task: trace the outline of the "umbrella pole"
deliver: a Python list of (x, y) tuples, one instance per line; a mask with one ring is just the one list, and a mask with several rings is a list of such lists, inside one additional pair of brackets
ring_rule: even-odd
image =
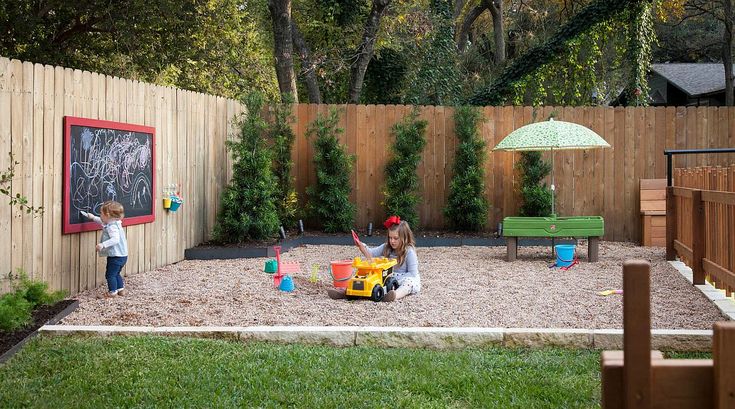
[(555, 194), (554, 173), (554, 152), (552, 147), (551, 152), (551, 161), (552, 166), (551, 177), (552, 175), (551, 182), (552, 204), (551, 215), (552, 217), (556, 217), (555, 210)]

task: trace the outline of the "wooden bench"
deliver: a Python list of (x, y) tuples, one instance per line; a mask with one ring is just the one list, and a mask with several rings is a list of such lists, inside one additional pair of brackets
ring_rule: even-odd
[(666, 247), (666, 179), (640, 179), (640, 208), (642, 228), (642, 246)]

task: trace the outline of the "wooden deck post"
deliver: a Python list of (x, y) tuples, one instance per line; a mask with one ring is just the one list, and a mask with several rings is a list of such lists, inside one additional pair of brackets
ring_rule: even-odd
[(677, 221), (676, 208), (676, 197), (674, 194), (673, 186), (668, 186), (666, 189), (666, 260), (671, 261), (676, 259), (676, 252), (674, 246), (674, 242), (677, 232), (677, 226), (676, 219)]
[(650, 298), (650, 264), (643, 260), (631, 260), (625, 262), (623, 266), (623, 290), (624, 298), (623, 307), (624, 333), (623, 340), (624, 352), (623, 383), (625, 408), (651, 408), (651, 367)]
[(716, 409), (735, 408), (735, 374), (735, 322), (729, 322), (718, 322), (714, 324), (713, 339), (714, 391), (714, 400)]
[(692, 225), (692, 257), (693, 285), (701, 285), (705, 283), (705, 273), (703, 267), (703, 260), (705, 252), (705, 216), (704, 207), (702, 199), (702, 190), (692, 190), (692, 217), (691, 221)]

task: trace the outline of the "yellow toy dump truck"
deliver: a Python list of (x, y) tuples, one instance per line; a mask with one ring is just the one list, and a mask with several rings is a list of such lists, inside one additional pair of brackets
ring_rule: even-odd
[(368, 261), (363, 261), (360, 257), (356, 257), (353, 262), (352, 267), (356, 269), (356, 273), (348, 282), (345, 295), (349, 298), (360, 297), (367, 297), (377, 302), (381, 301), (387, 292), (398, 288), (398, 282), (393, 276), (393, 267), (397, 262), (396, 260), (383, 257), (375, 257)]

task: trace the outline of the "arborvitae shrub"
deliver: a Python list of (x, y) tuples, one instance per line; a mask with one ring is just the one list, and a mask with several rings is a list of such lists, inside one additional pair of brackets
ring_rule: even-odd
[(318, 221), (326, 232), (346, 232), (351, 230), (357, 207), (348, 200), (351, 192), (350, 177), (355, 159), (354, 155), (349, 155), (346, 151), (346, 147), (339, 142), (338, 137), (344, 130), (338, 127), (339, 117), (337, 110), (332, 109), (326, 117), (320, 115), (308, 126), (307, 135), (314, 143), (314, 161), (316, 172), (316, 185), (307, 187), (307, 194), (309, 198), (307, 209), (310, 215)]
[(551, 204), (552, 198), (551, 191), (542, 180), (551, 172), (551, 165), (541, 159), (541, 152), (535, 151), (521, 152), (521, 157), (516, 166), (520, 174), (520, 178), (521, 182), (519, 187), (522, 198), (522, 204), (520, 210), (521, 216), (547, 216), (551, 214)]
[(392, 156), (386, 165), (385, 171), (386, 175), (386, 183), (384, 191), (384, 207), (388, 215), (398, 215), (415, 229), (419, 223), (419, 218), (415, 207), (419, 200), (419, 180), (416, 171), (421, 158), (421, 154), (426, 144), (425, 134), (428, 123), (426, 120), (418, 120), (418, 110), (414, 109), (404, 120), (394, 125), (392, 131), (395, 136), (395, 141), (391, 147)]
[(236, 139), (227, 141), (226, 145), (233, 157), (233, 175), (231, 181), (222, 194), (221, 207), (213, 234), (214, 241), (229, 243), (236, 243), (251, 239), (260, 240), (274, 237), (278, 234), (279, 223), (277, 211), (274, 201), (276, 182), (272, 172), (272, 154), (266, 143), (265, 137), (267, 125), (260, 114), (263, 104), (262, 96), (256, 94), (250, 94), (243, 99), (247, 109), (247, 114), (239, 120), (239, 134)]
[(292, 105), (288, 103), (282, 103), (272, 105), (273, 120), (270, 124), (269, 132), (273, 145), (274, 155), (273, 172), (276, 180), (275, 201), (279, 220), (282, 226), (291, 227), (295, 225), (297, 218), (298, 202), (292, 175), (293, 163), (291, 156), (295, 135), (290, 125)]
[(484, 164), (486, 156), (485, 143), (480, 136), (477, 127), (484, 120), (481, 111), (475, 107), (463, 106), (456, 108), (454, 117), (455, 121), (455, 130), (459, 144), (456, 151), (448, 203), (444, 211), (445, 216), (452, 227), (459, 230), (474, 231), (480, 230), (485, 226), (489, 205), (485, 196), (484, 171)]

